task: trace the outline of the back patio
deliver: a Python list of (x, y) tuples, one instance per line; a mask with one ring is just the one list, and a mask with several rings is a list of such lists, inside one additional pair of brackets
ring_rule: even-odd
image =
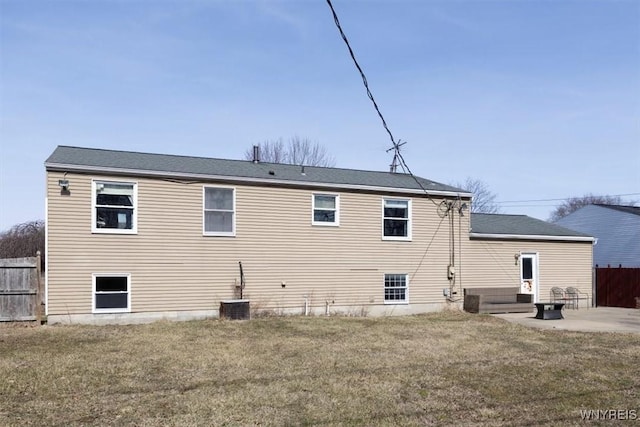
[(566, 331), (601, 332), (635, 333), (640, 334), (640, 310), (634, 309), (611, 307), (597, 307), (588, 309), (563, 309), (562, 312), (564, 319), (556, 320), (540, 320), (535, 318), (535, 310), (529, 313), (519, 313), (497, 314), (495, 316), (511, 322), (530, 327), (545, 329), (554, 329)]

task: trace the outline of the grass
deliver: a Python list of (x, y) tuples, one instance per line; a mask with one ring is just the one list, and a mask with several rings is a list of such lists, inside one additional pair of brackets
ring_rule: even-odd
[(0, 425), (139, 425), (144, 426), (177, 425), (464, 425), (515, 426), (582, 424), (580, 409), (640, 410), (640, 335), (583, 333), (528, 329), (496, 318), (455, 312), (420, 316), (385, 318), (267, 318), (248, 321), (224, 321), (216, 320), (125, 326), (0, 327)]

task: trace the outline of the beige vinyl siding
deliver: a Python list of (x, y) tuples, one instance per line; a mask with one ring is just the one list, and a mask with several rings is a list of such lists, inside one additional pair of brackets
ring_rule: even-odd
[(539, 300), (546, 301), (550, 299), (550, 287), (557, 286), (564, 288), (568, 286), (576, 287), (585, 292), (592, 294), (592, 242), (533, 241), (515, 240), (509, 241), (482, 239), (470, 240), (469, 256), (465, 258), (466, 287), (513, 286), (520, 286), (520, 264), (515, 262), (515, 254), (524, 253), (537, 253), (539, 270)]
[[(311, 222), (312, 194), (323, 190), (222, 184), (236, 189), (236, 237), (203, 236), (203, 185), (217, 185), (212, 182), (172, 182), (168, 180), (68, 173), (70, 195), (61, 195), (57, 182), (64, 176), (60, 172), (47, 172), (49, 253), (48, 280), (49, 314), (74, 314), (91, 313), (92, 290), (91, 273), (131, 273), (131, 312), (204, 310), (217, 308), (220, 301), (234, 297), (233, 287), (239, 283), (239, 260), (243, 264), (246, 280), (245, 297), (251, 298), (252, 306), (268, 309), (303, 307), (305, 294), (313, 307), (323, 307), (326, 301), (336, 305), (383, 305), (385, 273), (407, 273), (409, 277), (409, 303), (416, 304), (445, 302), (441, 290), (449, 285), (446, 275), (449, 241), (448, 220), (439, 217), (434, 203), (426, 198), (412, 197), (412, 241), (382, 241), (382, 194), (329, 191), (340, 196), (340, 227), (313, 226)], [(91, 179), (137, 182), (137, 235), (91, 234)], [(462, 223), (464, 250), (468, 247), (468, 215)]]

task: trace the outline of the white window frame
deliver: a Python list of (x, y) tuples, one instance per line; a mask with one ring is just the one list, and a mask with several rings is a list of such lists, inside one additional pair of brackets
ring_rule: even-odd
[[(313, 193), (311, 197), (312, 199), (312, 206), (311, 215), (312, 225), (324, 226), (337, 227), (340, 225), (340, 199), (339, 194), (327, 193)], [(315, 211), (316, 209), (315, 204), (315, 200), (316, 196), (329, 197), (334, 197), (335, 201), (335, 210), (334, 208), (335, 216), (335, 221), (331, 222), (321, 221), (315, 221)], [(318, 208), (320, 210), (330, 211), (330, 209)]]
[[(412, 241), (412, 199), (401, 198), (385, 197), (382, 199), (381, 214), (382, 220), (381, 224), (381, 228), (382, 240), (405, 241)], [(390, 217), (386, 218), (384, 213), (386, 201), (407, 202), (407, 236), (385, 236), (385, 219), (395, 220), (399, 220), (398, 218)]]
[[(385, 273), (383, 276), (383, 296), (384, 304), (391, 305), (409, 305), (409, 275), (405, 273)], [(405, 296), (404, 300), (387, 300), (385, 293), (387, 288), (386, 284), (387, 276), (404, 276), (405, 282), (405, 287), (391, 287), (388, 289), (405, 289)]]
[[(236, 233), (236, 219), (237, 215), (236, 202), (236, 188), (228, 186), (208, 185), (204, 185), (202, 193), (202, 224), (203, 236), (212, 236), (235, 237)], [(233, 208), (232, 210), (206, 209), (206, 188), (211, 188), (231, 190), (232, 192), (232, 198)], [(206, 217), (205, 213), (209, 211), (232, 212), (232, 232), (206, 231)]]
[[(131, 312), (131, 273), (92, 273), (92, 313), (98, 314), (103, 313), (127, 313)], [(96, 308), (96, 279), (99, 277), (126, 277), (127, 281), (127, 308)], [(115, 292), (104, 292), (107, 293), (117, 293)], [(126, 293), (124, 292), (116, 292), (119, 293)]]
[[(138, 198), (138, 183), (135, 181), (119, 181), (99, 179), (93, 179), (91, 187), (92, 190), (91, 195), (92, 198), (91, 203), (91, 221), (92, 233), (105, 234), (137, 234)], [(132, 229), (107, 228), (101, 228), (97, 227), (97, 184), (106, 184), (129, 185), (133, 186)]]

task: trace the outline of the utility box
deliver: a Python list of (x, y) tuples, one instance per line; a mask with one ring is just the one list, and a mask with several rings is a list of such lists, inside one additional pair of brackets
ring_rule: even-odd
[(241, 299), (231, 300), (221, 301), (220, 306), (219, 313), (219, 317), (222, 319), (241, 320), (246, 319), (250, 319), (250, 304), (249, 300)]

